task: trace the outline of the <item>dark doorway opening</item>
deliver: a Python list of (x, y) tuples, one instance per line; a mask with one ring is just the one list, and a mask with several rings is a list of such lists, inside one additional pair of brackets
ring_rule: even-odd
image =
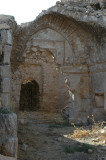
[(21, 110), (25, 111), (23, 110), (30, 111), (35, 111), (39, 109), (40, 107), (39, 94), (40, 96), (39, 91), (39, 87), (38, 83), (34, 80), (30, 81), (21, 85), (20, 100), (20, 110)]

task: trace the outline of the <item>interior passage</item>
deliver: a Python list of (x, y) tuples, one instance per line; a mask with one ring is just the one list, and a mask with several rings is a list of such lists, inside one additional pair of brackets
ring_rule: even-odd
[(25, 111), (23, 110), (30, 111), (35, 111), (40, 108), (39, 95), (39, 87), (38, 83), (34, 80), (33, 80), (31, 81), (30, 81), (21, 85), (20, 101), (20, 110), (21, 110)]

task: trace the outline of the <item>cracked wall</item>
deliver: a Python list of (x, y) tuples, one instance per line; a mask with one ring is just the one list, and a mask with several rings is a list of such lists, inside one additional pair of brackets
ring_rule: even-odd
[[(21, 78), (20, 83), (30, 80), (35, 80), (38, 82), (40, 90), (40, 109), (43, 110), (51, 112), (60, 112), (62, 108), (66, 106), (68, 98), (67, 87), (66, 89), (64, 77), (61, 73), (61, 72), (56, 70), (58, 66), (55, 64), (61, 65), (63, 64), (64, 56), (65, 53), (67, 53), (70, 47), (63, 37), (60, 34), (48, 28), (40, 31), (33, 35), (29, 40), (26, 45), (26, 48), (24, 52), (23, 56), (25, 59), (24, 63), (20, 66)], [(18, 108), (19, 107), (20, 89), (18, 90), (15, 89), (16, 85), (16, 80), (15, 76), (19, 77), (18, 76), (18, 72), (17, 71), (13, 73), (12, 82), (12, 102), (13, 100), (16, 104)], [(20, 88), (20, 84), (17, 84), (17, 88)]]
[[(11, 93), (11, 102), (12, 100), (17, 111), (19, 107), (19, 104), (21, 85), (23, 81), (30, 80), (36, 80), (39, 85), (41, 95), (40, 97), (40, 101), (43, 107), (41, 108), (51, 111), (68, 107), (68, 114), (70, 122), (87, 122), (87, 117), (93, 114), (98, 120), (105, 119), (106, 97), (106, 84), (105, 86), (106, 73), (105, 62), (106, 56), (105, 52), (106, 48), (105, 42), (106, 38), (105, 25), (105, 13), (103, 8), (97, 11), (90, 6), (89, 7), (89, 3), (83, 3), (80, 7), (78, 2), (73, 2), (73, 7), (73, 9), (71, 5), (72, 3), (68, 4), (57, 3), (55, 6), (40, 14), (34, 22), (27, 23), (17, 27), (13, 35), (13, 39), (11, 57), (11, 66), (12, 76), (10, 80), (11, 82), (11, 91), (7, 91), (9, 96)], [(44, 102), (53, 98), (55, 99), (53, 105)], [(68, 88), (66, 87), (65, 82), (66, 78), (68, 83)], [(1, 89), (4, 85), (1, 83)], [(53, 62), (52, 56), (55, 60)], [(51, 82), (49, 84), (48, 78)], [(52, 92), (53, 88), (55, 91)], [(6, 67), (4, 65), (3, 69)], [(1, 55), (1, 59), (3, 58)]]

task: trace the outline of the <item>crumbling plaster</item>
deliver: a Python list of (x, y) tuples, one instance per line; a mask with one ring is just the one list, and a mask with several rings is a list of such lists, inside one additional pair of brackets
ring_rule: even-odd
[[(105, 115), (105, 106), (106, 102), (105, 98), (106, 88), (105, 84), (106, 72), (105, 65), (106, 53), (105, 55), (106, 45), (105, 41), (106, 39), (106, 26), (105, 9), (103, 6), (100, 10), (96, 10), (87, 2), (78, 2), (70, 1), (66, 3), (61, 2), (57, 2), (56, 5), (47, 10), (42, 12), (34, 21), (17, 26), (14, 21), (13, 33), (12, 35), (13, 39), (11, 57), (11, 67), (13, 82), (15, 83), (11, 83), (11, 88), (13, 88), (13, 84), (17, 86), (17, 90), (20, 90), (18, 86), (21, 84), (22, 80), (22, 71), (21, 73), (22, 68), (26, 63), (26, 58), (25, 54), (27, 50), (27, 44), (30, 43), (31, 38), (35, 36), (36, 37), (41, 31), (43, 34), (43, 41), (38, 42), (37, 38), (35, 38), (35, 45), (41, 46), (41, 49), (45, 49), (43, 45), (47, 45), (53, 41), (52, 36), (48, 40), (48, 32), (45, 37), (44, 32), (48, 29), (56, 33), (55, 35), (61, 35), (61, 41), (65, 41), (65, 47), (66, 49), (63, 56), (61, 44), (55, 38), (56, 42), (55, 48), (59, 45), (60, 54), (55, 55), (55, 53), (49, 45), (48, 50), (52, 53), (55, 58), (55, 62), (54, 62), (62, 74), (63, 80), (67, 79), (69, 85), (67, 89), (69, 90), (71, 95), (67, 104), (69, 108), (69, 117), (70, 121), (82, 121), (87, 122), (87, 116), (93, 114), (99, 119), (104, 119)], [(99, 107), (97, 100), (100, 99), (101, 103), (104, 104)], [(12, 89), (11, 90), (11, 95), (14, 93)], [(19, 102), (19, 93), (17, 99)], [(7, 25), (5, 25), (6, 31), (7, 29)], [(16, 81), (13, 80), (15, 76)]]
[[(106, 4), (105, 0), (89, 0), (80, 1), (72, 0), (61, 0), (61, 2), (57, 2), (56, 5), (41, 13), (34, 21), (20, 25), (17, 24), (12, 16), (0, 15), (0, 107), (9, 107), (13, 111), (19, 111), (19, 105), (21, 84), (28, 80), (35, 80), (39, 85), (41, 94), (40, 101), (42, 104), (42, 109), (54, 112), (60, 111), (61, 109), (63, 115), (67, 116), (70, 122), (81, 123), (87, 123), (88, 121), (87, 117), (93, 114), (96, 120), (106, 120)], [(0, 118), (6, 122), (3, 127), (1, 122), (1, 133), (5, 134), (1, 138), (0, 143), (8, 139), (8, 145), (7, 149), (16, 159), (17, 155), (17, 136), (16, 132), (17, 128), (16, 119), (17, 118), (15, 114), (9, 114), (6, 121), (4, 114)], [(13, 131), (8, 128), (8, 122), (11, 123), (11, 128), (15, 129), (15, 136)], [(2, 128), (7, 128), (6, 130), (12, 131), (11, 136)], [(47, 104), (48, 98), (54, 100), (53, 105), (51, 102)], [(11, 116), (11, 120), (7, 120)], [(3, 137), (6, 135), (7, 139)], [(13, 120), (15, 115), (15, 121)]]

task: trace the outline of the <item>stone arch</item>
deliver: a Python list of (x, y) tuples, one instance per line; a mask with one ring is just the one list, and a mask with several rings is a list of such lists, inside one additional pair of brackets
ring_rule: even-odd
[[(51, 112), (60, 112), (60, 111), (66, 104), (67, 103), (65, 98), (62, 98), (61, 97), (59, 91), (60, 93), (61, 85), (60, 87), (61, 83), (60, 83), (62, 77), (60, 72), (56, 71), (56, 67), (57, 67), (56, 63), (54, 63), (54, 59), (52, 58), (53, 54), (53, 50), (55, 52), (56, 49), (58, 50), (59, 45), (63, 46), (63, 42), (55, 42), (55, 43), (59, 43), (58, 46), (55, 44), (54, 46), (54, 42), (55, 41), (51, 41), (49, 48), (45, 47), (45, 43), (43, 48), (43, 46), (38, 47), (36, 44), (32, 45), (30, 44), (28, 48), (26, 44), (26, 49), (24, 54), (25, 60), (19, 67), (15, 72), (14, 70), (13, 80), (13, 86), (17, 85), (16, 83), (15, 85), (16, 80), (14, 80), (15, 76), (14, 78), (15, 73), (17, 78), (20, 70), (21, 77), (20, 78), (22, 82), (19, 83), (19, 80), (18, 83), (18, 88), (20, 88), (21, 83), (26, 80), (35, 80), (39, 83), (40, 93), (40, 98), (41, 110), (43, 110)], [(17, 94), (17, 90), (13, 90), (12, 92), (13, 98), (16, 103), (17, 108), (17, 110), (19, 106), (18, 97), (20, 97), (20, 94)], [(64, 91), (65, 89), (63, 97), (67, 97), (67, 92), (66, 94), (67, 88), (66, 90), (65, 84), (63, 88)], [(42, 43), (37, 42), (35, 42), (40, 44), (38, 45), (42, 45)], [(62, 100), (62, 103), (60, 99), (60, 97)], [(64, 80), (61, 81), (63, 81), (62, 83), (64, 83)], [(30, 42), (30, 40), (29, 39), (29, 44)], [(56, 46), (57, 46), (57, 48), (55, 48)]]
[[(83, 35), (85, 37), (89, 36), (88, 39), (92, 37), (90, 37), (91, 32), (93, 36), (94, 34), (92, 27), (85, 25), (87, 24), (76, 22), (73, 18), (69, 18), (65, 16), (58, 13), (52, 12), (49, 13), (39, 17), (34, 21), (26, 24), (23, 24), (22, 27), (18, 29), (17, 33), (14, 38), (14, 42), (12, 52), (11, 58), (11, 62), (14, 63), (15, 61), (19, 61), (20, 62), (24, 61), (24, 57), (21, 55), (23, 55), (26, 43), (29, 41), (30, 37), (39, 31), (46, 28), (50, 28), (50, 29), (54, 30), (60, 34), (66, 39), (70, 46), (71, 45), (72, 45), (74, 37), (78, 36), (83, 39)], [(87, 33), (88, 33), (90, 34), (88, 35)], [(85, 33), (86, 31), (86, 35)], [(82, 35), (80, 35), (81, 33)]]
[[(25, 60), (24, 54), (25, 52), (26, 46), (31, 37), (42, 30), (48, 28), (55, 31), (61, 35), (67, 42), (71, 49), (71, 50), (68, 51), (69, 53), (65, 60), (65, 63), (63, 63), (61, 69), (63, 73), (69, 77), (71, 85), (73, 86), (73, 90), (74, 90), (76, 94), (76, 98), (74, 110), (76, 111), (71, 114), (75, 113), (73, 117), (77, 120), (78, 115), (79, 117), (79, 112), (81, 112), (81, 118), (82, 116), (82, 112), (78, 109), (82, 107), (83, 112), (84, 116), (85, 114), (85, 110), (86, 110), (83, 106), (85, 106), (85, 101), (87, 100), (83, 99), (84, 95), (80, 96), (79, 92), (78, 94), (79, 89), (81, 93), (88, 84), (89, 84), (88, 63), (90, 63), (89, 56), (89, 52), (91, 55), (95, 46), (91, 47), (91, 43), (95, 41), (95, 35), (93, 32), (92, 27), (88, 26), (84, 23), (80, 23), (71, 18), (69, 18), (60, 14), (54, 12), (50, 12), (52, 13), (49, 13), (39, 17), (34, 21), (21, 26), (18, 30), (17, 33), (14, 38), (14, 42), (12, 52), (11, 60), (12, 66), (12, 70), (15, 71), (17, 70), (19, 66), (24, 64)], [(89, 104), (87, 104), (88, 106), (89, 111), (91, 106), (90, 107), (89, 91), (90, 87), (88, 85), (88, 89), (86, 91), (86, 99), (88, 99)], [(73, 59), (72, 63), (69, 59)], [(80, 104), (76, 103), (80, 101)], [(82, 79), (84, 79), (82, 84)], [(69, 61), (69, 63), (66, 62)]]

